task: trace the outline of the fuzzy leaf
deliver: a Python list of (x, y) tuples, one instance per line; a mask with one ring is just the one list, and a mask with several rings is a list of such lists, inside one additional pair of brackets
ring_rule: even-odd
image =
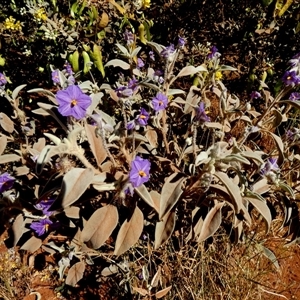
[(150, 193), (152, 200), (153, 201), (155, 210), (159, 213), (160, 207), (160, 200), (161, 196), (157, 191), (151, 190)]
[(53, 156), (66, 152), (68, 150), (68, 146), (65, 144), (61, 143), (59, 146), (55, 146), (49, 145), (45, 146), (39, 155), (37, 160), (36, 163), (36, 172), (38, 175), (41, 174), (46, 163), (48, 163)]
[(279, 101), (279, 104), (283, 103), (291, 105), (291, 106), (297, 108), (295, 109), (300, 109), (300, 103), (299, 99), (298, 101), (286, 100), (282, 100), (284, 101)]
[(199, 72), (207, 72), (207, 69), (203, 66), (193, 67), (195, 66), (187, 66), (185, 67), (178, 73), (177, 77), (179, 77), (193, 75)]
[(185, 180), (184, 175), (180, 173), (175, 173), (166, 179), (166, 181), (163, 186), (161, 194), (160, 206), (159, 219), (162, 220), (165, 215), (175, 206), (180, 197), (183, 192), (181, 188), (184, 180)]
[(60, 139), (54, 135), (49, 133), (44, 133), (44, 135), (48, 138), (56, 145), (60, 145), (62, 141), (60, 140), (62, 139)]
[(24, 232), (24, 219), (22, 215), (23, 214), (19, 214), (15, 219), (12, 226), (13, 236), (13, 246), (16, 246), (19, 240), (23, 234)]
[(127, 48), (122, 45), (118, 43), (116, 43), (116, 45), (124, 56), (128, 58), (130, 57), (130, 55), (127, 49)]
[(32, 253), (33, 253), (39, 249), (42, 245), (42, 240), (34, 236), (31, 236), (22, 246), (20, 249), (22, 250), (26, 250)]
[(201, 242), (205, 240), (211, 236), (217, 231), (221, 224), (222, 218), (221, 208), (223, 207), (224, 203), (224, 202), (220, 203), (217, 203), (208, 213), (203, 222), (203, 223), (200, 234), (197, 241)]
[(43, 109), (50, 115), (55, 119), (65, 132), (66, 132), (70, 131), (68, 129), (63, 122), (62, 123), (60, 119), (57, 115), (57, 107), (53, 105), (47, 104), (48, 103), (37, 102), (38, 106)]
[(153, 277), (153, 278), (150, 285), (152, 289), (152, 287), (157, 287), (160, 279), (161, 279), (161, 268), (162, 267), (158, 266), (158, 270), (157, 271)]
[(244, 197), (245, 200), (250, 202), (258, 211), (263, 217), (265, 219), (267, 226), (267, 233), (269, 232), (271, 224), (272, 218), (270, 210), (265, 201), (261, 201), (261, 199), (253, 197)]
[(94, 249), (100, 248), (110, 236), (113, 231), (118, 223), (118, 212), (116, 207), (112, 205), (108, 205), (103, 207), (96, 210), (89, 219), (84, 226), (81, 235), (82, 242), (86, 242), (90, 241)]
[(117, 236), (117, 237), (115, 245), (114, 255), (118, 256), (124, 253), (125, 252), (137, 242), (141, 234), (143, 229), (143, 225), (144, 221), (143, 214), (140, 209), (136, 207), (129, 221), (126, 220), (122, 225)]
[(228, 163), (235, 161), (240, 162), (245, 164), (250, 165), (250, 161), (244, 157), (239, 154), (229, 154), (231, 155), (227, 155), (225, 158), (221, 159), (225, 162), (230, 162)]
[(147, 41), (147, 45), (151, 46), (150, 47), (154, 48), (157, 53), (159, 54), (166, 48), (160, 44), (153, 42), (151, 42)]
[(157, 249), (164, 243), (169, 239), (173, 232), (175, 227), (175, 221), (176, 215), (174, 211), (168, 213), (164, 216), (163, 220), (156, 223), (155, 232), (155, 249)]
[(221, 71), (237, 71), (237, 69), (233, 67), (226, 65), (221, 65), (218, 70)]
[(163, 297), (171, 290), (172, 286), (170, 286), (157, 292), (156, 293), (155, 295), (156, 299), (159, 299)]
[(135, 48), (132, 52), (131, 54), (131, 58), (134, 58), (136, 55), (137, 57), (137, 55), (142, 48), (143, 47), (138, 46), (140, 47)]
[(68, 285), (75, 287), (79, 280), (81, 280), (83, 277), (85, 269), (85, 263), (81, 261), (76, 263), (69, 269), (67, 277), (65, 283)]
[(277, 259), (274, 253), (269, 249), (260, 244), (257, 244), (256, 247), (258, 250), (262, 252), (262, 254), (263, 254), (271, 261), (278, 271), (280, 271), (280, 267)]
[(192, 107), (196, 107), (200, 99), (201, 91), (200, 89), (195, 86), (191, 86), (191, 87), (188, 94), (186, 99), (186, 103), (184, 107), (184, 113), (187, 114), (193, 111), (194, 108)]
[(6, 148), (7, 144), (7, 137), (5, 136), (1, 136), (0, 139), (0, 155), (3, 153)]
[(15, 171), (16, 176), (20, 176), (27, 175), (29, 172), (30, 174), (30, 169), (26, 166), (19, 166), (21, 167), (17, 167), (14, 171)]
[(278, 151), (278, 158), (277, 162), (280, 167), (284, 161), (284, 146), (282, 141), (280, 137), (276, 135), (271, 132), (268, 132), (273, 138), (276, 144)]
[(133, 290), (143, 296), (144, 296), (148, 295), (148, 291), (145, 289), (136, 287), (132, 287)]
[(72, 204), (79, 199), (79, 198), (86, 190), (89, 186), (93, 179), (94, 175), (93, 170), (91, 169), (78, 168), (74, 168), (64, 175), (61, 191), (59, 195), (57, 202), (61, 199), (61, 206), (64, 208)]
[(184, 91), (180, 89), (169, 89), (167, 93), (167, 96), (170, 96), (180, 94), (185, 94), (185, 91)]
[(7, 132), (12, 133), (14, 130), (14, 122), (4, 113), (0, 113), (0, 124), (3, 129)]
[(252, 191), (260, 195), (261, 195), (269, 191), (270, 189), (270, 185), (268, 184), (268, 180), (266, 178), (262, 178), (262, 179), (253, 184), (252, 189)]
[(105, 268), (101, 271), (101, 275), (105, 277), (108, 276), (110, 276), (119, 272), (119, 270), (118, 266), (117, 266), (113, 264), (111, 265), (110, 266)]
[(24, 85), (21, 85), (15, 88), (13, 92), (12, 91), (12, 96), (11, 96), (13, 100), (17, 100), (16, 99), (20, 91), (25, 87), (26, 87), (26, 84), (22, 84)]
[(262, 164), (264, 163), (263, 159), (261, 158), (262, 154), (264, 154), (263, 152), (253, 151), (242, 151), (244, 152), (239, 153), (243, 156), (250, 159), (256, 160)]
[(155, 208), (155, 206), (151, 196), (147, 189), (144, 185), (143, 183), (142, 185), (139, 185), (141, 186), (135, 188), (135, 190), (140, 197), (150, 206), (154, 208)]
[(5, 155), (1, 155), (0, 158), (0, 164), (2, 164), (10, 162), (18, 161), (22, 158), (18, 155), (14, 154), (3, 154)]
[(147, 131), (145, 135), (148, 140), (150, 145), (154, 148), (156, 148), (158, 144), (158, 138), (157, 134), (155, 130), (149, 127), (148, 129), (147, 127)]
[(80, 214), (80, 208), (75, 206), (71, 206), (64, 209), (64, 211), (65, 215), (69, 218), (79, 219), (80, 217), (79, 212)]
[(85, 131), (93, 154), (96, 159), (98, 166), (100, 166), (107, 156), (107, 152), (106, 152), (101, 139), (97, 137), (95, 131), (95, 127), (91, 125), (87, 124), (85, 126)]
[(118, 59), (113, 59), (106, 63), (105, 67), (111, 66), (115, 67), (119, 67), (125, 70), (131, 69), (130, 68), (130, 64), (127, 63), (122, 60)]
[(214, 175), (215, 176), (221, 181), (227, 190), (231, 198), (237, 214), (238, 213), (239, 213), (243, 205), (242, 203), (242, 199), (240, 190), (238, 186), (239, 185), (234, 184), (234, 182), (228, 176), (228, 175), (222, 172), (217, 171)]
[(290, 194), (290, 195), (294, 200), (295, 198), (295, 194), (292, 188), (287, 184), (283, 182), (279, 182), (279, 184), (278, 184), (280, 188)]

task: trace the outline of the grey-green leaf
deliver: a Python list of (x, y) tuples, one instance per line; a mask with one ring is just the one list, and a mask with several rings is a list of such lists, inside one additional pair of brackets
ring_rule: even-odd
[(220, 202), (222, 203), (216, 203), (214, 207), (210, 210), (205, 218), (201, 227), (201, 231), (197, 241), (201, 242), (205, 240), (211, 236), (217, 231), (221, 224), (222, 218), (222, 214), (221, 210), (225, 202)]
[(89, 169), (79, 168), (74, 168), (64, 175), (61, 191), (59, 195), (57, 202), (61, 199), (61, 206), (65, 208), (65, 207), (69, 206), (79, 199), (80, 196), (84, 193), (91, 183), (94, 177), (94, 173), (92, 169), (88, 168)]
[(116, 240), (114, 254), (118, 256), (124, 253), (125, 252), (137, 242), (140, 237), (141, 234), (143, 229), (144, 219), (143, 214), (140, 209), (136, 207), (134, 212), (129, 221), (125, 220), (120, 229)]
[(155, 234), (155, 249), (157, 249), (164, 243), (169, 239), (173, 232), (175, 227), (175, 220), (176, 216), (174, 211), (172, 211), (170, 212), (164, 216), (163, 220), (156, 223)]
[(228, 175), (222, 172), (217, 171), (214, 175), (215, 176), (221, 181), (227, 190), (231, 198), (237, 214), (238, 213), (239, 213), (243, 206), (242, 201), (241, 193), (238, 185), (235, 184), (232, 179), (229, 178)]
[(113, 231), (116, 227), (118, 223), (118, 213), (117, 208), (113, 205), (108, 205), (103, 207), (96, 210), (85, 224), (81, 234), (81, 238), (84, 243), (89, 241), (94, 249), (100, 248), (110, 236)]
[(267, 226), (267, 232), (269, 232), (271, 224), (272, 218), (270, 210), (266, 203), (266, 201), (262, 201), (258, 198), (252, 197), (244, 197), (244, 199), (250, 202), (258, 211), (263, 217), (265, 219)]
[(160, 206), (159, 219), (162, 220), (167, 213), (175, 206), (180, 197), (183, 192), (182, 188), (181, 188), (183, 183), (185, 179), (184, 175), (180, 173), (175, 173), (166, 179), (166, 181), (163, 186), (161, 194)]
[(67, 277), (65, 282), (66, 284), (74, 287), (77, 283), (78, 281), (82, 279), (84, 274), (85, 268), (85, 263), (81, 261), (76, 263), (69, 269)]

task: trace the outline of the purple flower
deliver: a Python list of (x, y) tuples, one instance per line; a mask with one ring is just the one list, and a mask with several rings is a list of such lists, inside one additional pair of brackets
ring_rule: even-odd
[(128, 122), (126, 128), (127, 130), (131, 130), (135, 129), (136, 124), (135, 120), (131, 120), (133, 121)]
[(142, 59), (140, 58), (138, 58), (137, 61), (137, 67), (139, 68), (143, 68), (145, 64), (144, 63)]
[(289, 100), (295, 101), (300, 99), (300, 93), (296, 92), (294, 92), (290, 94)]
[(208, 59), (212, 59), (219, 56), (220, 55), (217, 48), (215, 47), (217, 46), (213, 46), (210, 51), (212, 51), (208, 54), (207, 58), (208, 56)]
[(132, 89), (125, 86), (122, 86), (118, 88), (115, 91), (117, 92), (117, 96), (120, 98), (124, 98), (131, 97), (133, 95), (133, 91)]
[(153, 107), (156, 112), (163, 110), (167, 107), (168, 103), (168, 97), (161, 93), (159, 93), (152, 99), (152, 103)]
[(0, 86), (5, 86), (3, 85), (7, 84), (7, 81), (5, 76), (3, 75), (5, 74), (0, 73)]
[(134, 37), (133, 33), (129, 31), (126, 29), (123, 35), (123, 37), (126, 42), (128, 46), (134, 43)]
[(60, 82), (59, 74), (59, 70), (54, 70), (51, 74), (53, 83), (55, 84), (59, 84)]
[(0, 175), (0, 193), (2, 193), (12, 188), (15, 180), (15, 178), (11, 176), (6, 172)]
[(65, 70), (68, 75), (72, 76), (74, 73), (72, 69), (72, 67), (69, 62), (65, 62), (64, 66)]
[(116, 89), (115, 90), (117, 94), (118, 97), (123, 98), (127, 98), (132, 96), (134, 92), (138, 89), (138, 80), (134, 78), (130, 80), (129, 81), (127, 86), (121, 86)]
[(153, 51), (149, 51), (149, 56), (152, 61), (155, 61), (154, 52)]
[(196, 110), (196, 115), (195, 119), (201, 123), (202, 124), (206, 122), (210, 122), (210, 118), (207, 115), (205, 111), (205, 106), (204, 102), (200, 102), (200, 103), (197, 109)]
[(250, 95), (251, 100), (252, 99), (256, 99), (261, 98), (261, 94), (260, 93), (256, 91), (252, 91)]
[(295, 70), (291, 71), (286, 71), (283, 77), (282, 76), (282, 81), (283, 81), (285, 85), (290, 86), (290, 85), (292, 86), (296, 85), (300, 83), (300, 78), (297, 74)]
[(134, 93), (138, 88), (138, 82), (140, 82), (136, 79), (134, 78), (130, 80), (129, 79), (128, 86), (127, 86), (130, 90), (131, 88)]
[(291, 130), (287, 130), (285, 134), (286, 135), (286, 139), (290, 141), (293, 141), (295, 136), (295, 133)]
[(162, 50), (160, 54), (162, 58), (163, 57), (165, 59), (169, 59), (171, 55), (175, 52), (174, 44), (171, 44), (171, 45)]
[(160, 84), (162, 84), (164, 82), (164, 78), (162, 77), (163, 73), (161, 70), (156, 70), (158, 71), (155, 71), (153, 76), (153, 80), (159, 83)]
[(47, 232), (48, 232), (50, 225), (54, 224), (53, 223), (50, 219), (40, 219), (42, 220), (32, 222), (30, 226), (31, 229), (35, 231), (38, 236), (42, 236), (43, 235)]
[(300, 53), (298, 53), (292, 57), (293, 58), (289, 60), (288, 64), (293, 68), (297, 66), (300, 62)]
[(58, 110), (61, 115), (66, 116), (72, 116), (77, 119), (81, 119), (85, 117), (87, 108), (91, 105), (92, 101), (90, 97), (82, 92), (80, 88), (79, 87), (75, 85), (71, 85), (64, 90), (58, 91), (56, 97), (56, 99), (59, 105)]
[(140, 113), (140, 115), (138, 117), (138, 123), (142, 126), (146, 126), (149, 118), (149, 113), (143, 108), (141, 108)]
[(142, 159), (141, 157), (137, 156), (134, 159), (131, 164), (131, 168), (129, 176), (129, 180), (133, 187), (137, 187), (146, 182), (149, 180), (150, 162), (146, 159)]
[(260, 172), (262, 176), (263, 175), (267, 176), (271, 171), (273, 171), (277, 172), (279, 169), (279, 167), (277, 163), (277, 158), (268, 158), (267, 162), (265, 163), (264, 164)]
[(39, 202), (39, 203), (35, 205), (35, 208), (39, 210), (43, 210), (42, 211), (44, 215), (49, 216), (53, 214), (53, 212), (49, 210), (53, 203), (54, 203), (55, 199), (46, 199), (48, 200), (43, 200)]
[(183, 48), (185, 44), (185, 39), (179, 36), (178, 41), (178, 46), (179, 48)]

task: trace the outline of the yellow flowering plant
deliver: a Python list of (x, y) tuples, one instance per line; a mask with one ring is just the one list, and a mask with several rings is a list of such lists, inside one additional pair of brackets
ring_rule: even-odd
[(4, 28), (7, 30), (16, 31), (20, 31), (22, 29), (22, 25), (21, 25), (20, 21), (16, 21), (16, 19), (15, 19), (11, 16), (5, 20), (4, 24)]

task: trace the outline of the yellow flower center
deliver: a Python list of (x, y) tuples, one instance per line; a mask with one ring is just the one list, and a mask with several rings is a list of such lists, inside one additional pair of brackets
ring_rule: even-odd
[(216, 71), (215, 74), (215, 80), (219, 80), (222, 79), (223, 75), (222, 75), (221, 71)]
[(145, 8), (149, 8), (151, 4), (151, 0), (143, 0), (142, 3), (142, 7)]
[(145, 119), (147, 117), (144, 115), (140, 115), (140, 119)]
[(292, 77), (291, 76), (287, 76), (287, 80), (291, 80)]
[(77, 100), (73, 99), (71, 102), (71, 107), (73, 107), (77, 105)]
[(146, 177), (147, 176), (145, 172), (141, 170), (140, 170), (138, 174), (142, 177)]
[(47, 232), (49, 228), (49, 224), (45, 224), (44, 226), (45, 230), (45, 232)]

